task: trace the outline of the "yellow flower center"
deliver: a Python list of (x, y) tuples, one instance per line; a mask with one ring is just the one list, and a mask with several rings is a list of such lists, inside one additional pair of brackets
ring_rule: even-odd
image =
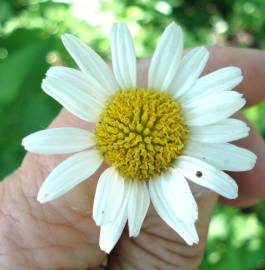
[(170, 167), (173, 162), (182, 152), (184, 148), (184, 144), (188, 134), (188, 130), (184, 122), (179, 104), (170, 97), (169, 93), (141, 88), (132, 88), (134, 89), (119, 90), (111, 99), (101, 115), (100, 120), (96, 126), (96, 138), (99, 149), (108, 163), (113, 166), (126, 178), (142, 180), (147, 180), (159, 174)]

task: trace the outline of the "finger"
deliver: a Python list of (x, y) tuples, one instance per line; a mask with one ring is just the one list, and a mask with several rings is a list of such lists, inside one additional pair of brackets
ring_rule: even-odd
[[(206, 74), (218, 69), (229, 66), (236, 66), (242, 69), (242, 73), (244, 78), (240, 85), (235, 88), (244, 94), (247, 101), (247, 106), (251, 106), (265, 99), (265, 80), (264, 76), (265, 72), (265, 52), (260, 50), (250, 49), (244, 49), (228, 47), (212, 46), (208, 47), (210, 54), (210, 56), (206, 67), (203, 73)], [(143, 87), (146, 86), (146, 79), (149, 64), (150, 60), (141, 60), (138, 65), (138, 81), (139, 85)]]
[[(21, 174), (28, 176), (23, 178), (23, 182), (21, 185), (26, 191), (26, 196), (32, 198), (32, 203), (35, 207), (30, 211), (39, 214), (43, 224), (49, 224), (49, 234), (46, 236), (47, 230), (40, 230), (41, 239), (51, 238), (52, 234), (52, 240), (61, 251), (53, 257), (58, 261), (58, 265), (72, 265), (77, 261), (88, 267), (94, 267), (100, 265), (107, 255), (101, 251), (98, 244), (99, 233), (99, 229), (92, 219), (93, 200), (98, 178), (102, 170), (98, 170), (89, 180), (82, 183), (63, 196), (58, 199), (45, 204), (39, 204), (36, 200), (36, 195), (40, 187), (44, 180), (54, 168), (66, 158), (66, 155), (38, 155), (30, 153), (26, 155), (21, 168)], [(50, 128), (61, 127), (75, 127), (87, 129), (92, 129), (93, 127), (87, 123), (78, 119), (66, 110), (62, 110), (50, 126)], [(73, 247), (67, 249), (68, 253), (64, 251), (64, 247)], [(54, 250), (47, 245), (47, 249)]]
[[(253, 152), (257, 155), (257, 162), (255, 166), (252, 170), (246, 172), (236, 173), (231, 173), (232, 177), (237, 181), (239, 188), (239, 195), (238, 199), (234, 200), (228, 200), (223, 198), (221, 199), (224, 203), (235, 206), (249, 206), (255, 204), (259, 200), (263, 199), (265, 196), (265, 183), (264, 179), (265, 171), (265, 144), (263, 139), (259, 133), (252, 128), (250, 134), (250, 136), (245, 139), (238, 142), (237, 144), (241, 147), (247, 148)], [(240, 118), (247, 122), (247, 121), (242, 115)]]
[(265, 99), (265, 80), (264, 76), (265, 72), (265, 52), (260, 50), (252, 49), (244, 49), (228, 47), (214, 46), (209, 46), (210, 56), (206, 69), (204, 72), (207, 73), (220, 68), (228, 66), (236, 66), (241, 68), (244, 79), (241, 83), (236, 89), (243, 93), (247, 101), (247, 106), (251, 106)]
[(109, 258), (109, 269), (166, 269), (170, 270), (177, 269), (197, 269), (203, 255), (204, 247), (205, 246), (208, 232), (208, 227), (217, 199), (217, 195), (213, 193), (207, 193), (206, 196), (198, 198), (197, 201), (199, 212), (199, 219), (196, 225), (200, 240), (198, 245), (189, 246), (185, 244), (183, 240), (179, 237), (177, 233), (170, 228), (160, 218), (154, 211), (152, 207), (146, 218), (142, 228), (141, 233), (138, 238), (129, 238), (127, 233), (125, 232), (115, 249), (111, 254)]
[[(265, 82), (264, 76), (265, 72), (265, 54), (263, 51), (252, 49), (245, 49), (231, 48), (214, 46), (209, 48), (211, 56), (206, 69), (205, 74), (213, 70), (230, 65), (240, 67), (243, 73), (244, 79), (237, 89), (244, 94), (247, 101), (247, 105), (250, 106), (262, 101), (265, 97), (265, 90), (264, 92)], [(234, 200), (221, 199), (224, 203), (235, 206), (248, 206), (254, 204), (259, 200), (265, 198), (265, 181), (263, 180), (265, 173), (265, 147), (263, 138), (252, 128), (249, 137), (239, 142), (238, 145), (246, 148), (254, 152), (257, 156), (257, 162), (255, 167), (251, 171), (240, 173), (231, 173), (232, 177), (234, 177), (239, 186), (239, 195), (238, 199)]]

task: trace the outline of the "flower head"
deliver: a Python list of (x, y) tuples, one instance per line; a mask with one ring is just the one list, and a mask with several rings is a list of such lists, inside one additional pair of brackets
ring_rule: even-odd
[(104, 160), (110, 166), (101, 175), (98, 182), (93, 207), (93, 217), (100, 230), (100, 246), (105, 252), (110, 252), (118, 240), (127, 221), (130, 236), (136, 237), (139, 233), (151, 201), (159, 216), (190, 245), (199, 241), (195, 226), (198, 215), (197, 206), (188, 181), (194, 183), (230, 199), (237, 197), (237, 185), (233, 179), (222, 170), (241, 171), (250, 170), (255, 164), (256, 156), (250, 151), (233, 145), (229, 142), (248, 136), (249, 129), (244, 122), (229, 117), (244, 106), (245, 101), (239, 93), (231, 90), (242, 81), (242, 74), (238, 67), (227, 67), (200, 77), (209, 57), (207, 49), (203, 47), (194, 48), (183, 56), (183, 38), (181, 28), (173, 22), (166, 28), (160, 39), (151, 61), (148, 76), (148, 84), (145, 89), (136, 85), (136, 59), (132, 39), (125, 24), (114, 24), (111, 33), (111, 44), (113, 73), (99, 56), (74, 36), (67, 34), (62, 37), (63, 43), (78, 65), (80, 70), (63, 67), (51, 67), (42, 83), (43, 90), (59, 102), (67, 109), (81, 119), (96, 124), (95, 131), (67, 127), (40, 131), (25, 137), (22, 143), (28, 151), (43, 154), (75, 153), (54, 169), (44, 182), (38, 193), (38, 200), (43, 203), (53, 200), (66, 193), (72, 188), (92, 175), (100, 166)]

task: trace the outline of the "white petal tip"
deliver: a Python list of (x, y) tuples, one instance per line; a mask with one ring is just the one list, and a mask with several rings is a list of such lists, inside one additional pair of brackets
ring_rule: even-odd
[(199, 243), (199, 239), (198, 241), (197, 239), (195, 240), (196, 239), (192, 240), (192, 242), (187, 242), (186, 241), (187, 245), (191, 246), (196, 245)]
[(225, 197), (228, 199), (236, 199), (238, 196), (238, 186), (237, 184), (233, 179), (231, 183), (230, 189), (231, 190), (227, 191), (227, 193)]
[(30, 146), (31, 146), (31, 144), (29, 138), (30, 135), (24, 138), (23, 139), (21, 142), (21, 144), (26, 151), (32, 152), (34, 152), (30, 150), (32, 150)]
[(31, 150), (30, 147), (25, 146), (27, 145), (22, 145), (25, 151), (34, 153), (35, 152)]
[(248, 170), (250, 170), (254, 168), (256, 164), (257, 158), (257, 157), (253, 152), (249, 151), (250, 159), (249, 166)]
[(251, 163), (248, 169), (248, 170), (252, 170), (255, 166), (256, 165), (256, 161), (252, 163)]
[(179, 30), (181, 30), (181, 28), (177, 23), (173, 21), (174, 22), (172, 22), (165, 28), (175, 28)]
[(140, 232), (129, 232), (129, 236), (131, 239), (131, 237), (135, 238), (139, 236)]
[(177, 23), (174, 21), (172, 21), (167, 27), (173, 26), (177, 26)]
[(241, 74), (242, 74), (242, 71), (239, 67), (235, 66), (230, 66), (226, 68), (230, 68), (231, 72), (233, 71), (238, 73)]
[(38, 195), (37, 199), (39, 203), (43, 204), (49, 202), (49, 199), (46, 198)]
[(233, 195), (229, 198), (227, 199), (234, 199), (238, 198), (238, 193)]
[[(44, 92), (47, 91), (47, 86), (46, 88), (47, 84), (47, 77), (43, 79), (41, 83), (41, 87)], [(49, 69), (46, 73), (46, 77), (48, 74)]]
[(106, 253), (108, 254), (112, 251), (113, 247), (112, 245), (109, 245), (108, 241), (105, 241), (103, 244), (100, 240), (99, 245), (100, 249)]
[(21, 142), (21, 144), (25, 149), (26, 147), (26, 139), (24, 137)]
[(243, 98), (242, 99), (243, 94), (240, 99), (240, 105), (241, 103), (239, 110), (240, 110), (246, 105), (247, 101)]
[(184, 240), (185, 241), (187, 245), (191, 246), (196, 245), (199, 243), (199, 238), (197, 234), (195, 235), (194, 235), (192, 239), (186, 240), (188, 239)]
[(111, 249), (104, 247), (100, 247), (101, 250), (108, 254), (110, 253), (112, 249)]
[(246, 104), (246, 100), (243, 96), (243, 94), (239, 93), (238, 92), (239, 97), (238, 102), (238, 111), (242, 109), (245, 105)]
[(192, 245), (197, 245), (199, 243), (199, 239), (195, 239)]
[(98, 221), (94, 213), (93, 214), (93, 219), (96, 225), (97, 226), (101, 226), (100, 222)]
[(37, 201), (42, 204), (46, 203), (52, 200), (54, 199), (50, 197), (49, 194), (45, 193), (41, 190), (40, 190), (37, 196)]
[(232, 193), (225, 196), (225, 198), (230, 199), (234, 199), (238, 198), (238, 191), (234, 192), (236, 193)]
[(41, 204), (44, 204), (48, 202), (39, 200), (37, 201)]

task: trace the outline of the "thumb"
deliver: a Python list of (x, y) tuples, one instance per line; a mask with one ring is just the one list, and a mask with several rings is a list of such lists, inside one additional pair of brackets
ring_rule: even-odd
[[(55, 200), (45, 204), (40, 204), (36, 199), (39, 188), (45, 179), (53, 169), (65, 159), (66, 155), (39, 155), (28, 153), (25, 158), (19, 171), (20, 181), (14, 181), (10, 184), (14, 194), (15, 190), (14, 185), (19, 186), (23, 191), (23, 198), (18, 198), (19, 202), (28, 201), (29, 209), (26, 211), (30, 213), (28, 220), (21, 212), (20, 217), (21, 220), (27, 220), (27, 226), (32, 226), (32, 237), (31, 241), (27, 240), (30, 248), (36, 247), (31, 243), (36, 243), (40, 246), (45, 246), (45, 251), (42, 255), (45, 261), (45, 269), (71, 269), (77, 267), (77, 261), (81, 269), (99, 267), (107, 256), (100, 250), (98, 245), (99, 231), (92, 218), (92, 212), (93, 202), (97, 181), (100, 174), (100, 169), (91, 177), (77, 186), (70, 192)], [(76, 126), (87, 129), (91, 129), (88, 124), (83, 122), (64, 110), (62, 111), (53, 122), (50, 127), (52, 128), (63, 127), (72, 127)], [(20, 209), (20, 206), (15, 207)]]
[(197, 245), (190, 246), (186, 245), (180, 236), (161, 220), (152, 207), (147, 215), (140, 234), (138, 238), (129, 238), (127, 232), (125, 231), (113, 252), (110, 254), (109, 261), (109, 269), (176, 269), (184, 269), (186, 270), (197, 269), (202, 259), (207, 238), (209, 223), (211, 219), (218, 197), (214, 192), (208, 192), (196, 198), (199, 212), (199, 218), (196, 225), (200, 240)]

